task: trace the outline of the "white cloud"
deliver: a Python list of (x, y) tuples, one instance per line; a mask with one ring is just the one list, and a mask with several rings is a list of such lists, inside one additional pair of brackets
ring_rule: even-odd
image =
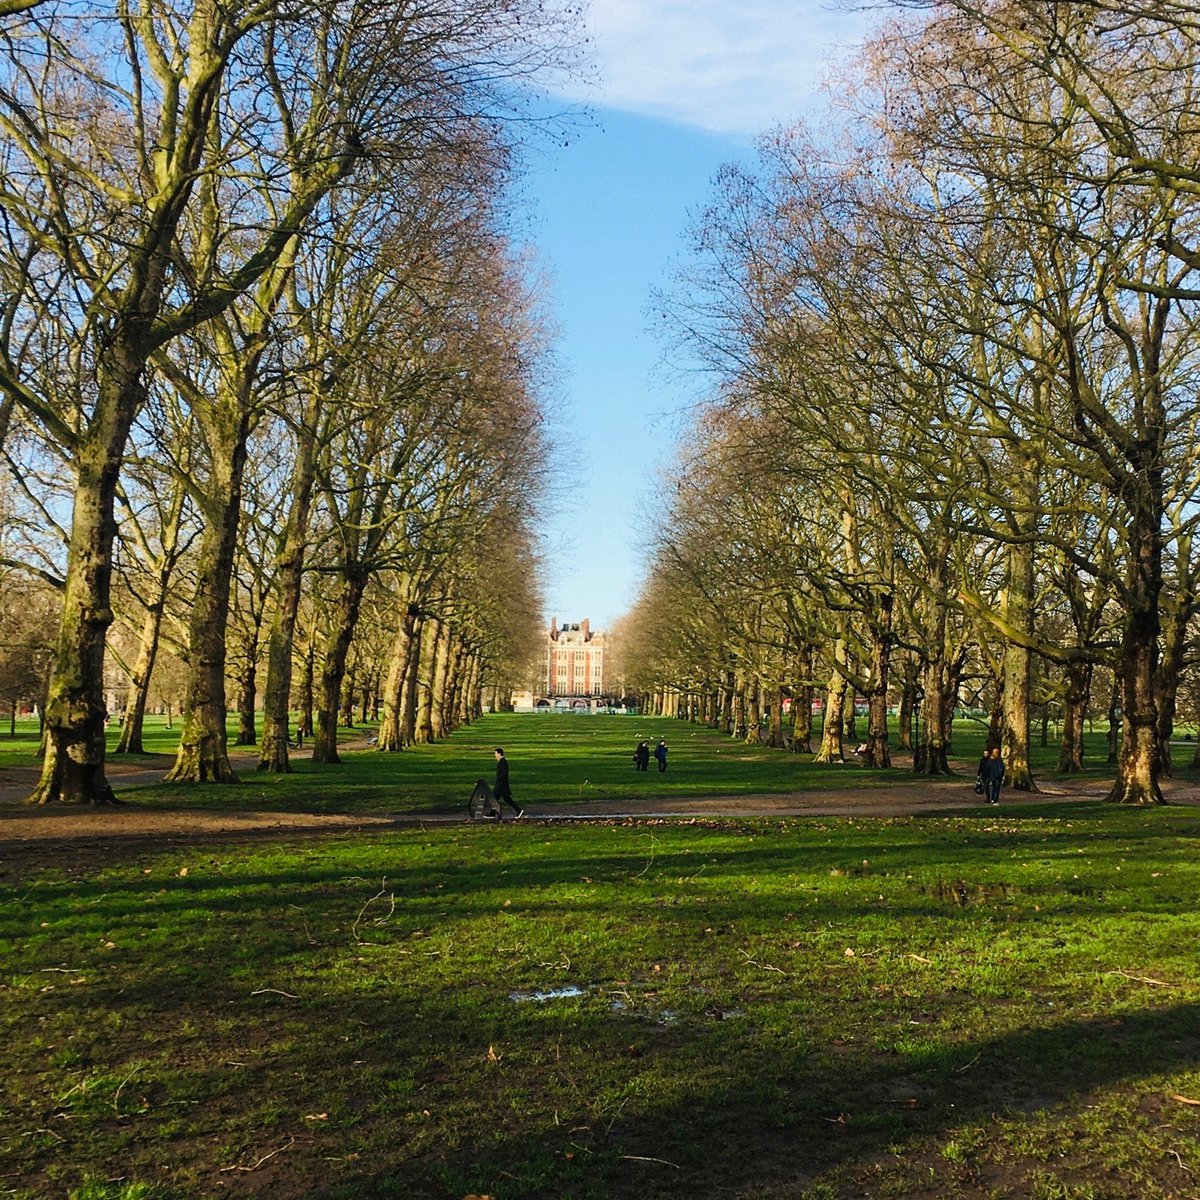
[(870, 23), (864, 14), (834, 10), (823, 0), (591, 0), (589, 21), (600, 77), (599, 92), (586, 97), (621, 109), (677, 121), (724, 134), (755, 134), (799, 114), (810, 104), (828, 67), (845, 56), (862, 38)]

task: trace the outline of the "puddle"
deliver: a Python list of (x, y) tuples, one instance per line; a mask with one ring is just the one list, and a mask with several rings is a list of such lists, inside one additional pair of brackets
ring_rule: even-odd
[(516, 1003), (532, 1002), (542, 1003), (557, 999), (576, 998), (586, 994), (586, 989), (576, 985), (568, 985), (562, 987), (539, 990), (517, 990), (509, 993), (508, 999)]

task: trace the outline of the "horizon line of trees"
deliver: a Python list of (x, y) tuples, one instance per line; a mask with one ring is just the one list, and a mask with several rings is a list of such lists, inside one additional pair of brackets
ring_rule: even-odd
[(817, 759), (841, 760), (844, 712), (857, 693), (868, 700), (866, 762), (889, 766), (888, 702), (898, 705), (903, 740), (914, 703), (925, 713), (915, 770), (947, 773), (953, 709), (965, 699), (988, 710), (1014, 787), (1035, 789), (1029, 758), (1031, 704), (1057, 703), (1063, 711), (1062, 771), (1082, 768), (1084, 719), (1099, 709), (1119, 731), (1114, 802), (1158, 804), (1179, 712), (1196, 717), (1200, 561), (1195, 540), (1200, 513), (1200, 106), (1200, 32), (1194, 4), (1139, 0), (913, 0), (869, 41), (844, 88), (850, 112), (842, 141), (821, 140), (799, 124), (761, 139), (756, 168), (726, 167), (694, 232), (690, 261), (661, 305), (662, 320), (682, 352), (705, 363), (715, 383), (664, 486), (653, 567), (623, 635), (642, 649), (637, 686), (666, 706), (755, 740), (763, 704), (770, 704), (769, 741), (782, 745), (781, 696), (796, 697), (792, 749), (810, 750), (812, 689), (824, 688), (826, 714)]
[(316, 711), (313, 758), (337, 762), (337, 724), (368, 691), (381, 712), (381, 750), (441, 736), (512, 690), (536, 642), (540, 606), (536, 511), (550, 451), (541, 398), (551, 381), (547, 326), (533, 264), (511, 241), (507, 190), (520, 140), (549, 122), (534, 111), (536, 86), (577, 65), (579, 10), (574, 1), (266, 0), (228, 7), (205, 0), (0, 0), (0, 448), (8, 476), (0, 492), (0, 563), (10, 604), (36, 592), (25, 623), (46, 672), (43, 775), (30, 801), (104, 804), (116, 800), (105, 775), (105, 661), (115, 658), (129, 679), (119, 750), (136, 752), (161, 646), (182, 667), (182, 731), (172, 781), (233, 781), (226, 743), (227, 685), (237, 688), (241, 743), (254, 743), (256, 696), (263, 702), (262, 770), (288, 771), (289, 710)]

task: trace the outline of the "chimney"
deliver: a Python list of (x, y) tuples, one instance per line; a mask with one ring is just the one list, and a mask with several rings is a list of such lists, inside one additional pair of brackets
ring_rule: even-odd
[(553, 616), (550, 629), (550, 639), (557, 642), (558, 638), (557, 618)]
[(581, 621), (580, 626), (584, 641), (590, 640), (590, 620), (586, 618)]

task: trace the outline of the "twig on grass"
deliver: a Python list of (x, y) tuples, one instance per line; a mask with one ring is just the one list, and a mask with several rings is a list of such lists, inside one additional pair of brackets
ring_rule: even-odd
[(264, 994), (277, 994), (288, 998), (299, 999), (300, 997), (282, 990), (273, 988), (260, 988), (251, 993), (252, 997)]
[(1176, 986), (1170, 983), (1153, 978), (1133, 974), (1123, 970), (1115, 970), (1107, 972), (1107, 974), (1119, 976), (1134, 981), (1144, 983), (1150, 985), (1164, 987), (1171, 987)]
[(903, 956), (905, 957), (928, 965), (932, 963), (931, 959), (922, 956), (915, 953), (908, 953)]
[(1200, 1100), (1187, 1097), (1180, 1094), (1170, 1094), (1170, 1098), (1178, 1102), (1192, 1106), (1200, 1106)]
[(358, 914), (352, 927), (352, 936), (356, 942), (362, 943), (362, 939), (358, 935), (358, 928), (367, 909), (377, 900), (387, 894), (390, 900), (390, 908), (387, 916), (375, 919), (374, 924), (378, 925), (382, 922), (389, 919), (394, 913), (396, 905), (394, 893), (388, 894), (386, 890), (386, 876), (381, 881), (381, 889), (363, 905)]
[(643, 1162), (650, 1163), (655, 1163), (668, 1166), (674, 1169), (678, 1170), (682, 1169), (679, 1165), (669, 1161), (654, 1157), (647, 1156), (627, 1155), (623, 1155), (622, 1160)]
[(1186, 1166), (1178, 1152), (1174, 1148), (1169, 1148), (1167, 1152), (1174, 1156), (1180, 1168), (1189, 1174), (1194, 1173), (1191, 1168)]
[(747, 963), (766, 971), (771, 971), (787, 976), (787, 971), (769, 964), (764, 964), (755, 959), (746, 950), (740, 950)]
[(293, 1136), (288, 1143), (263, 1156), (251, 1166), (236, 1165), (220, 1168), (220, 1173), (241, 1172), (247, 1173), (255, 1171), (273, 1157), (295, 1144), (296, 1140)]
[(982, 1055), (982, 1050), (971, 1060), (963, 1066), (955, 1069), (955, 1073), (963, 1073), (970, 1069), (978, 1062)]
[(656, 839), (653, 833), (648, 836), (651, 844), (651, 855), (644, 868), (633, 878), (639, 878), (644, 876), (648, 871), (655, 860), (657, 847)]

